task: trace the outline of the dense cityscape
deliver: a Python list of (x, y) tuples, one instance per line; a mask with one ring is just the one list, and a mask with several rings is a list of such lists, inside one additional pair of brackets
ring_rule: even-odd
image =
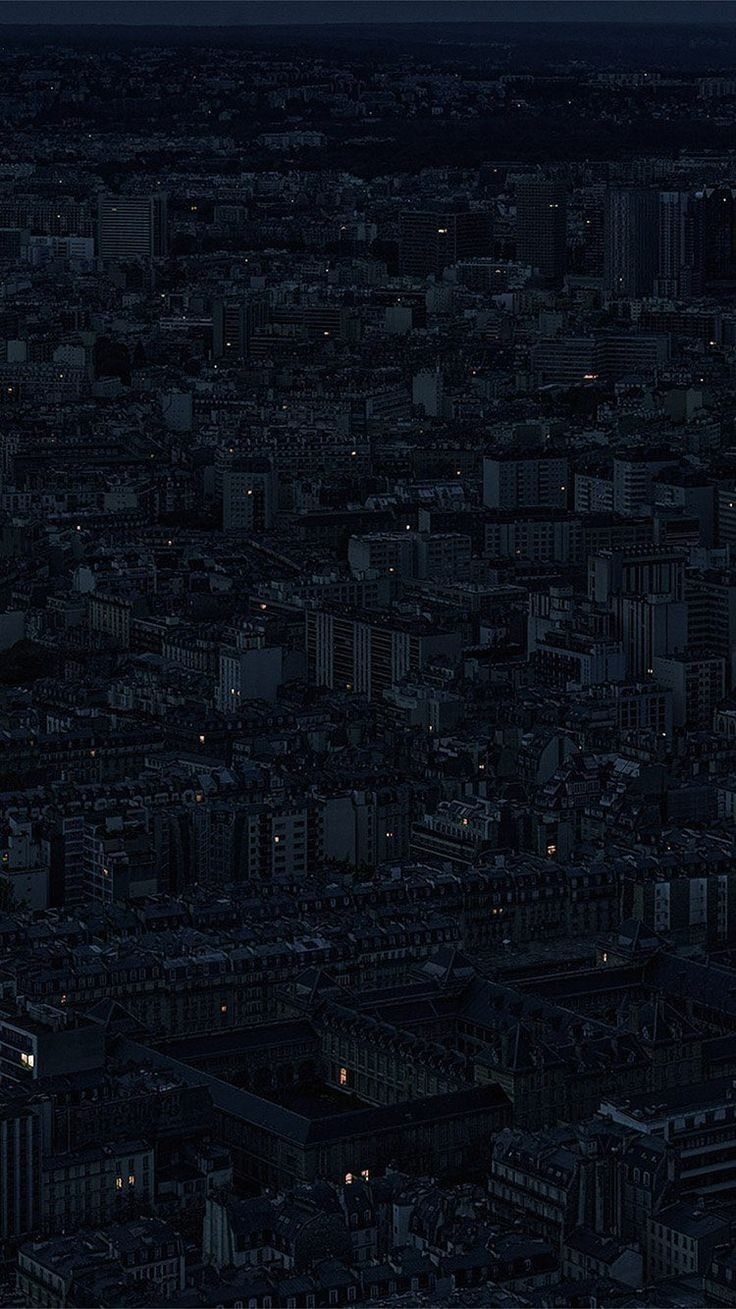
[(736, 1307), (736, 26), (489, 22), (191, 27), (0, 25), (0, 1305), (310, 1309), (344, 1305), (615, 1309)]

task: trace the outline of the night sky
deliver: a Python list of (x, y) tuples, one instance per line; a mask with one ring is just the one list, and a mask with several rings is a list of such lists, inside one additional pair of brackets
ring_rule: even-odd
[(0, 24), (94, 24), (183, 25), (379, 23), (419, 23), (457, 21), (550, 22), (685, 23), (712, 24), (736, 22), (736, 0), (548, 0), (426, 0), (4, 0), (0, 0)]

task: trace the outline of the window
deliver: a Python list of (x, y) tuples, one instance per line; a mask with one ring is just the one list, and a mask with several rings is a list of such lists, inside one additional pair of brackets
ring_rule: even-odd
[(128, 1186), (135, 1186), (135, 1173), (130, 1173), (128, 1177)]
[(348, 1069), (345, 1067), (341, 1067), (339, 1071), (339, 1084), (342, 1088), (348, 1084)]
[(123, 1176), (118, 1175), (115, 1182), (116, 1188), (119, 1192), (123, 1189)]
[(29, 1068), (33, 1068), (35, 1065), (35, 1056), (33, 1053), (21, 1052), (20, 1060), (23, 1065)]

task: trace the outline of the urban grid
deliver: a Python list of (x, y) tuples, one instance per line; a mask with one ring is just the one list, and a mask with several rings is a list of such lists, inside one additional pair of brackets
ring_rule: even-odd
[(0, 8), (0, 1307), (303, 1309), (361, 1306), (533, 1309), (736, 1309), (736, 6), (623, 6), (503, 5), (381, 5), (273, 4), (274, 23), (178, 0), (138, 23), (134, 4), (82, 22), (78, 3)]

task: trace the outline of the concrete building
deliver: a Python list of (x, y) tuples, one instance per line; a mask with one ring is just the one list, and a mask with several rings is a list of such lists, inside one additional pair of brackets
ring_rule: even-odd
[(97, 249), (99, 257), (105, 261), (117, 262), (140, 258), (145, 259), (162, 258), (167, 254), (168, 245), (167, 197), (162, 191), (149, 196), (129, 195), (101, 196), (98, 201), (97, 224)]
[(604, 269), (603, 276), (604, 294), (610, 298), (643, 297), (652, 293), (658, 266), (658, 245), (659, 197), (656, 191), (640, 187), (623, 187), (610, 189), (606, 198), (604, 226)]
[(0, 1011), (0, 1082), (9, 1090), (25, 1087), (29, 1090), (38, 1080), (67, 1072), (91, 1070), (100, 1067), (104, 1056), (104, 1033), (98, 1024), (81, 1018), (63, 1008), (28, 1001), (14, 1006), (4, 1005)]
[(420, 278), (439, 275), (445, 268), (465, 259), (484, 256), (490, 254), (490, 217), (486, 212), (469, 210), (447, 211), (439, 207), (424, 211), (408, 210), (401, 213), (399, 237), (399, 266), (401, 275)]
[(710, 726), (716, 708), (725, 695), (726, 685), (725, 662), (723, 657), (690, 646), (675, 653), (654, 655), (652, 663), (655, 679), (672, 691), (674, 721), (677, 726), (700, 727)]
[(567, 457), (554, 454), (531, 453), (527, 455), (508, 452), (508, 454), (485, 456), (483, 463), (483, 501), (488, 508), (507, 510), (544, 507), (549, 508), (565, 508), (569, 498), (569, 466)]
[(566, 231), (567, 197), (564, 181), (529, 173), (515, 180), (516, 224), (516, 256), (519, 261), (532, 267), (551, 285), (559, 285), (564, 275), (566, 264)]
[(455, 661), (460, 655), (461, 637), (456, 630), (439, 630), (433, 625), (417, 620), (349, 616), (322, 610), (309, 610), (306, 614), (306, 638), (308, 667), (315, 684), (373, 698), (379, 698), (384, 691), (427, 666), (433, 659)]
[(271, 528), (277, 508), (277, 478), (269, 460), (255, 458), (237, 459), (228, 457), (223, 459), (220, 469), (222, 493), (222, 518), (223, 532), (239, 534), (263, 534)]
[(276, 701), (278, 689), (284, 681), (284, 650), (280, 647), (264, 647), (243, 650), (233, 649), (221, 650), (219, 658), (219, 672), (217, 690), (217, 704), (222, 713), (231, 714), (238, 713), (244, 701), (255, 700)]

